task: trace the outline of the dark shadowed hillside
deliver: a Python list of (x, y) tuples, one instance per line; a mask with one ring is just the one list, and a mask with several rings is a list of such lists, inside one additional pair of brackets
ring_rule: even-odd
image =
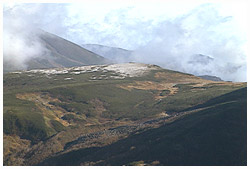
[(179, 119), (174, 122), (166, 124), (158, 128), (135, 134), (127, 138), (105, 147), (95, 147), (77, 150), (64, 154), (60, 155), (44, 161), (41, 165), (127, 165), (175, 165), (179, 166), (186, 165), (211, 165), (215, 166), (220, 165), (246, 165), (247, 155), (247, 140), (246, 133), (247, 129), (246, 88), (244, 88), (216, 98), (201, 105), (205, 109), (190, 115)]

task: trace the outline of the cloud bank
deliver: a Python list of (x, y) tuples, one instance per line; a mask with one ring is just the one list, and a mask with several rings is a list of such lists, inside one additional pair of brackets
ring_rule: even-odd
[(191, 7), (181, 12), (174, 12), (185, 8), (185, 4), (175, 6), (177, 10), (173, 10), (171, 6), (165, 5), (127, 5), (121, 6), (117, 5), (97, 4), (90, 4), (85, 3), (81, 4), (17, 4), (11, 7), (7, 5), (4, 7), (3, 24), (4, 63), (15, 63), (25, 68), (26, 63), (30, 58), (39, 57), (45, 57), (48, 53), (39, 38), (40, 33), (39, 29), (50, 32), (79, 44), (99, 44), (135, 50), (133, 55), (126, 60), (131, 61), (156, 64), (166, 68), (181, 71), (197, 75), (213, 75), (221, 77), (223, 80), (240, 81), (246, 81), (246, 54), (243, 48), (246, 42), (245, 36), (237, 26), (233, 16), (227, 15), (222, 15), (217, 5), (211, 4), (205, 4)]
[[(12, 70), (17, 69), (26, 69), (28, 61), (33, 58), (44, 57), (48, 57), (49, 52), (41, 41), (40, 36), (43, 33), (42, 28), (45, 27), (49, 28), (49, 30), (53, 31), (57, 30), (59, 34), (64, 34), (67, 28), (63, 28), (63, 16), (56, 12), (62, 11), (65, 9), (65, 5), (60, 6), (55, 4), (48, 5), (42, 4), (17, 4), (11, 7), (7, 6), (4, 6), (3, 17), (3, 56), (4, 68)], [(58, 31), (57, 28), (61, 28)]]
[[(211, 5), (204, 5), (191, 11), (187, 14), (170, 21), (163, 21), (155, 30), (153, 38), (150, 42), (136, 50), (130, 59), (137, 62), (152, 63), (171, 69), (198, 75), (214, 75), (220, 77), (225, 80), (236, 81), (246, 81), (246, 68), (247, 58), (243, 50), (242, 46), (244, 46), (245, 40), (241, 39), (236, 28), (232, 27), (232, 17), (224, 16), (220, 16), (215, 8)], [(203, 58), (203, 62), (199, 61)]]

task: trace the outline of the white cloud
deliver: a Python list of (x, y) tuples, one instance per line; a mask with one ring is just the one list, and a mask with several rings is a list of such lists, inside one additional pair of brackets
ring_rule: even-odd
[[(198, 8), (196, 8), (185, 15), (183, 15), (171, 21), (162, 22), (155, 31), (154, 37), (149, 43), (137, 50), (131, 59), (138, 62), (154, 63), (166, 68), (181, 71), (198, 75), (215, 75), (220, 77), (225, 80), (242, 81), (246, 81), (246, 55), (243, 51), (242, 47), (245, 42), (244, 38), (240, 37), (240, 34), (234, 24), (232, 17), (225, 16), (221, 16), (213, 5), (205, 4)], [(202, 54), (214, 58), (205, 64), (198, 61), (201, 59), (199, 55), (193, 56), (196, 54)]]
[[(6, 50), (9, 43), (13, 42), (11, 37), (16, 37), (16, 41), (12, 45), (16, 52), (11, 55), (20, 58), (22, 60), (40, 55), (43, 47), (39, 44), (39, 40), (35, 38), (37, 33), (36, 28), (40, 28), (63, 37), (79, 44), (92, 43), (100, 44), (128, 49), (136, 49), (136, 58), (132, 59), (142, 62), (156, 63), (166, 67), (197, 74), (209, 73), (214, 75), (218, 75), (226, 80), (246, 80), (245, 76), (246, 72), (246, 52), (241, 48), (246, 47), (246, 30), (247, 19), (244, 12), (246, 12), (246, 1), (212, 1), (207, 0), (201, 1), (180, 1), (123, 1), (108, 3), (101, 1), (88, 1), (83, 3), (67, 4), (23, 4), (5, 5), (4, 10), (4, 56), (10, 55)], [(190, 60), (192, 54), (199, 53), (214, 57), (214, 62), (204, 66), (198, 65), (194, 66), (187, 64)], [(214, 2), (209, 5), (204, 5), (205, 2)], [(235, 73), (228, 71), (233, 69)], [(21, 52), (23, 55), (16, 55)], [(27, 53), (21, 51), (21, 49), (26, 51)]]

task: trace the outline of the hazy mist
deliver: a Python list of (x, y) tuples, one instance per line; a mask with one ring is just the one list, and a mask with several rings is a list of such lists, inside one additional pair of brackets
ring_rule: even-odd
[[(161, 66), (167, 68), (190, 73), (197, 75), (213, 75), (221, 77), (223, 80), (242, 81), (246, 81), (246, 64), (247, 58), (243, 51), (242, 46), (244, 42), (237, 38), (237, 32), (231, 26), (232, 17), (227, 17), (219, 16), (217, 11), (213, 7), (212, 5), (204, 5), (195, 9), (183, 16), (177, 18), (171, 21), (163, 21), (154, 31), (154, 38), (144, 46), (137, 49), (132, 57), (133, 60), (138, 62), (153, 63)], [(208, 56), (213, 59), (208, 60), (204, 57), (203, 62), (199, 62), (199, 56), (195, 54), (200, 54)]]
[[(152, 17), (148, 16), (144, 16), (144, 12), (137, 15), (137, 7), (129, 6), (109, 9), (108, 12), (99, 10), (101, 6), (92, 9), (93, 11), (87, 11), (88, 6), (85, 6), (86, 11), (80, 8), (73, 8), (77, 5), (65, 4), (16, 4), (13, 6), (4, 5), (3, 24), (3, 41), (4, 63), (12, 64), (25, 69), (27, 61), (31, 58), (38, 57), (45, 57), (49, 53), (39, 39), (40, 29), (59, 35), (78, 44), (89, 44), (93, 43), (117, 47), (134, 50), (133, 54), (127, 61), (133, 61), (160, 65), (162, 67), (185, 72), (197, 75), (213, 75), (221, 77), (223, 80), (240, 81), (246, 81), (246, 54), (243, 48), (246, 42), (245, 35), (239, 30), (235, 24), (233, 16), (221, 15), (218, 11), (217, 6), (212, 4), (203, 4), (175, 17), (164, 16), (161, 12), (158, 16), (152, 12)], [(202, 63), (199, 59), (203, 59)]]

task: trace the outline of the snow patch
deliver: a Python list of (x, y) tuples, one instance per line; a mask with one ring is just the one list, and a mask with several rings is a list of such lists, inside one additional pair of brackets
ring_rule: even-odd
[(43, 73), (48, 75), (53, 74), (67, 74), (68, 72), (68, 70), (66, 69), (62, 70), (52, 69), (47, 69), (45, 70), (41, 69), (38, 69), (34, 70), (27, 71), (25, 72), (34, 73)]
[(71, 74), (73, 74), (78, 75), (82, 73), (80, 72), (71, 72)]
[(72, 78), (64, 78), (64, 80), (72, 80)]
[(141, 76), (150, 71), (156, 69), (156, 67), (147, 64), (137, 63), (125, 63), (121, 64), (115, 64), (107, 66), (103, 69), (110, 71), (114, 71), (122, 76), (135, 77)]
[(11, 72), (9, 73), (17, 74), (21, 74), (23, 72)]

